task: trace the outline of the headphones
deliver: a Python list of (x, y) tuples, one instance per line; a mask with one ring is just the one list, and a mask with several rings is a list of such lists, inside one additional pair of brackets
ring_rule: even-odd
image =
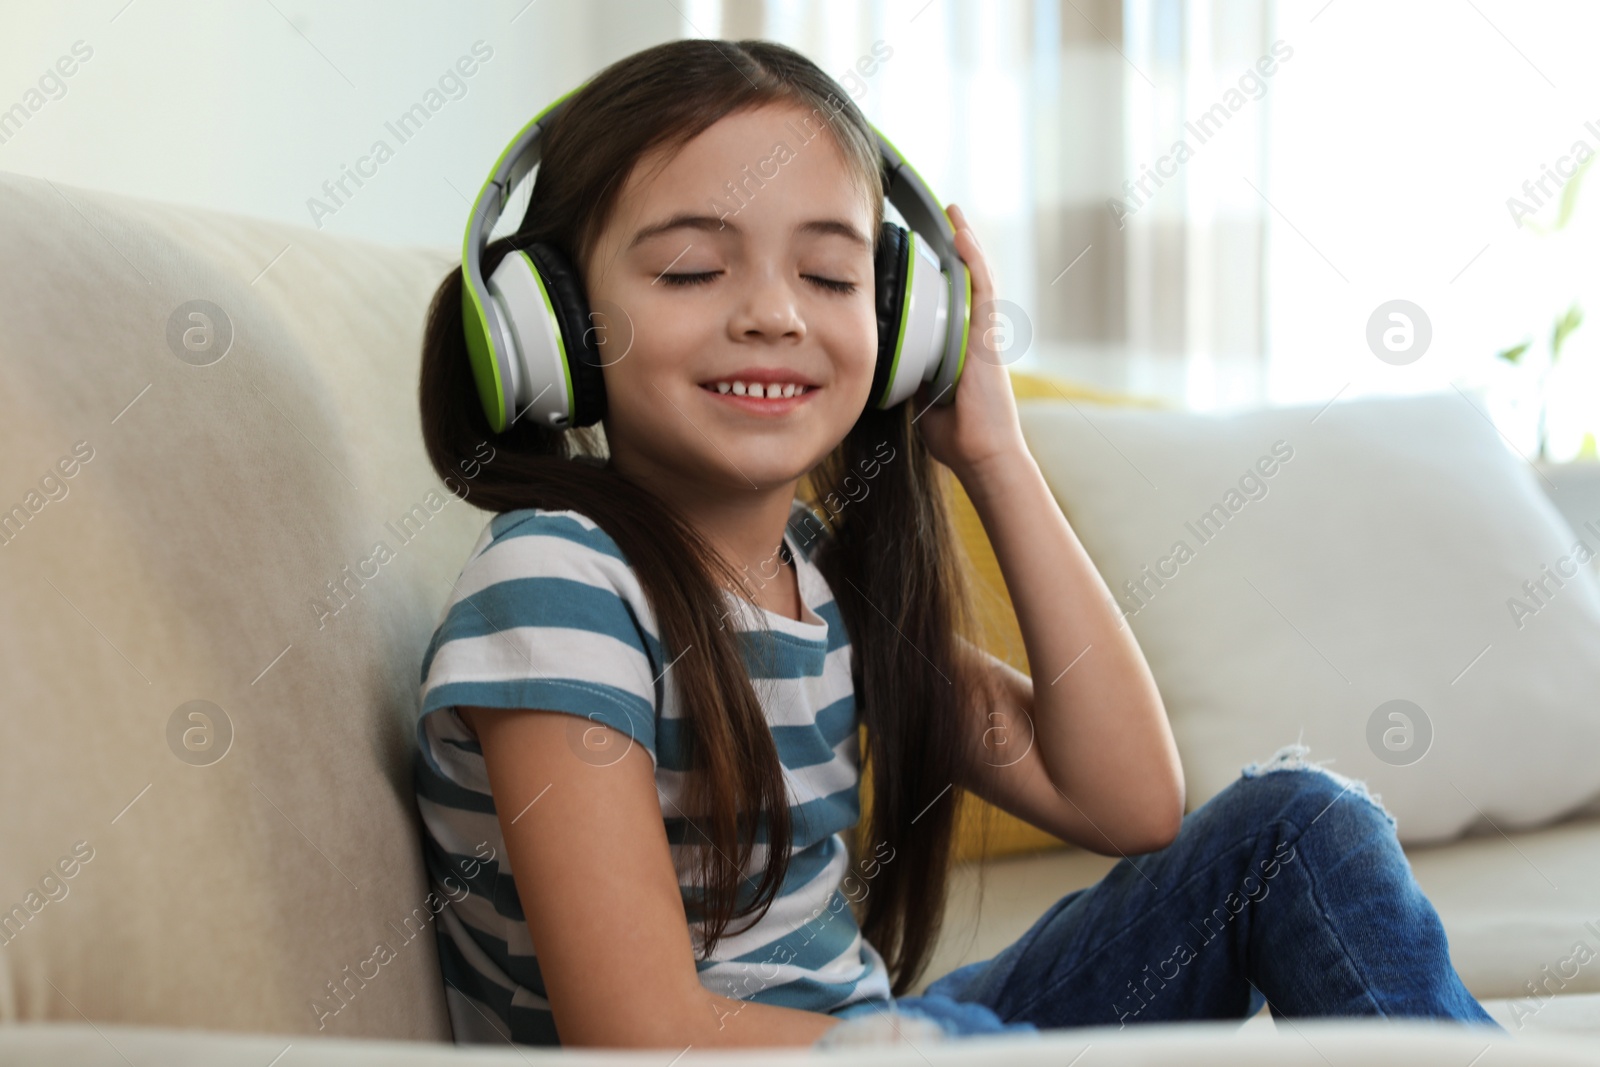
[[(602, 364), (588, 300), (578, 273), (559, 249), (542, 241), (508, 253), (485, 283), (480, 258), (513, 190), (541, 159), (543, 136), (577, 90), (571, 91), (537, 114), (503, 151), (473, 205), (463, 244), (463, 318), (468, 351), (479, 396), (492, 431), (499, 433), (530, 412), (537, 423), (556, 429), (587, 426), (602, 419), (606, 411)], [(954, 232), (944, 211), (924, 181), (875, 126), (887, 199), (911, 226), (911, 231), (885, 220), (874, 249), (875, 291), (879, 344), (869, 403), (885, 410), (909, 398), (923, 381), (930, 381), (935, 404), (952, 404), (966, 357), (972, 279), (954, 246)]]

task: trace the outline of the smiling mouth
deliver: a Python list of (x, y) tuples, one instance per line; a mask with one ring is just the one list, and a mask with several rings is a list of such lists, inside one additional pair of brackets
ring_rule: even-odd
[(773, 398), (800, 395), (806, 391), (817, 387), (808, 383), (796, 381), (788, 382), (749, 382), (737, 377), (700, 383), (702, 388), (711, 389), (723, 394), (745, 395), (760, 398)]
[[(727, 382), (701, 384), (700, 389), (709, 394), (712, 401), (761, 415), (781, 415), (794, 410), (808, 401), (821, 388), (816, 386), (797, 387), (791, 395), (764, 396), (758, 397), (748, 393), (737, 393)], [(718, 387), (727, 387), (726, 392)]]

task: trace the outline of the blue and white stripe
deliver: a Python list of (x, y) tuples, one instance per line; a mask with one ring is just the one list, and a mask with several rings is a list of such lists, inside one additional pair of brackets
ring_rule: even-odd
[[(473, 548), (422, 662), (415, 782), (431, 888), (445, 900), (436, 929), (456, 1041), (559, 1045), (500, 828), (480, 747), (454, 709), (458, 705), (549, 709), (586, 717), (623, 732), (652, 756), (667, 836), (678, 871), (691, 870), (682, 802), (685, 784), (682, 698), (663, 657), (656, 621), (633, 571), (610, 536), (581, 512), (522, 509), (494, 516)], [(859, 822), (859, 747), (849, 644), (832, 592), (809, 556), (804, 507), (797, 500), (785, 538), (798, 570), (804, 620), (755, 608), (730, 590), (723, 595), (776, 744), (790, 800), (792, 856), (781, 894), (755, 927), (720, 940), (713, 958), (696, 963), (702, 986), (725, 997), (826, 1013), (868, 1000), (892, 1002), (884, 959), (863, 937), (840, 887), (849, 863), (844, 835)], [(696, 957), (704, 946), (697, 884), (681, 883)], [(768, 854), (763, 824), (746, 873), (758, 879)], [(772, 632), (764, 637), (756, 612)]]

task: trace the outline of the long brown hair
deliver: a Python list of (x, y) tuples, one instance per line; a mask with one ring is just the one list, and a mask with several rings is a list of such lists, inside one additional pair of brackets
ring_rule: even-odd
[[(831, 587), (850, 640), (856, 708), (868, 740), (863, 756), (873, 782), (866, 836), (874, 860), (858, 914), (863, 935), (886, 958), (897, 997), (911, 988), (926, 967), (943, 915), (960, 788), (956, 783), (970, 736), (964, 707), (973, 690), (956, 642), (973, 631), (970, 601), (947, 501), (948, 472), (931, 458), (914, 427), (909, 402), (884, 412), (869, 405), (843, 441), (804, 480), (820, 530), (812, 556)], [(460, 485), (459, 471), (477, 468), (468, 499), (485, 510), (572, 509), (590, 518), (613, 539), (635, 572), (654, 613), (666, 663), (690, 649), (671, 670), (686, 710), (691, 768), (684, 795), (698, 836), (696, 885), (705, 887), (704, 952), (708, 958), (733, 918), (764, 915), (782, 887), (790, 859), (788, 799), (776, 745), (726, 614), (723, 591), (745, 583), (669, 502), (606, 465), (603, 426), (558, 430), (524, 419), (493, 435), (479, 404), (464, 341), (459, 267), (445, 276), (432, 301), (425, 328), (419, 394), (423, 436), (431, 465), (448, 482)], [(512, 250), (540, 240), (560, 247), (581, 274), (634, 164), (651, 149), (678, 147), (731, 113), (782, 101), (825, 116), (853, 174), (875, 204), (874, 233), (883, 215), (882, 173), (872, 128), (840, 85), (802, 55), (775, 42), (690, 39), (663, 43), (614, 62), (574, 94), (549, 131), (527, 213), (515, 234), (489, 242), (483, 257), (485, 276)], [(771, 846), (760, 882), (746, 876), (755, 842), (749, 811), (765, 822)], [(493, 440), (494, 461), (480, 465), (482, 443)], [(738, 907), (744, 882), (756, 890)]]

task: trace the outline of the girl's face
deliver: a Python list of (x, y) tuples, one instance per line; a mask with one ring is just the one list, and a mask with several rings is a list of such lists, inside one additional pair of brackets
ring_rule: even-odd
[[(608, 407), (604, 428), (615, 466), (635, 479), (680, 496), (789, 486), (838, 446), (868, 401), (878, 341), (874, 299), (873, 210), (819, 116), (785, 103), (726, 116), (684, 146), (664, 167), (657, 152), (635, 167), (584, 271), (585, 286), (606, 342), (601, 348)], [(812, 384), (804, 396), (764, 411), (718, 392), (716, 382), (731, 382), (747, 370), (778, 371), (780, 380)]]

